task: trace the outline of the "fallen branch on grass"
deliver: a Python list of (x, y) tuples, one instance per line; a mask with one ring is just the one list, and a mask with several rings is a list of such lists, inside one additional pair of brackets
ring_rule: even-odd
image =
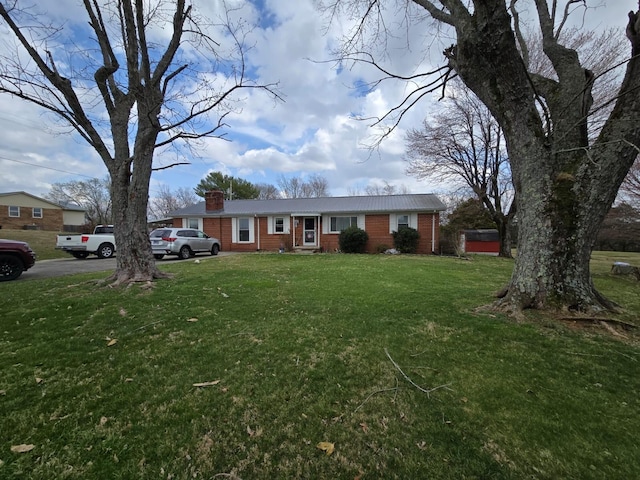
[(426, 389), (418, 385), (409, 378), (402, 370), (399, 366), (393, 359), (390, 355), (386, 348), (384, 350), (386, 355), (394, 366), (402, 375), (408, 382), (420, 391), (427, 394), (429, 398), (431, 393), (437, 390), (442, 389), (453, 390), (449, 387), (451, 383), (441, 385), (428, 389)]
[(157, 324), (162, 322), (165, 320), (160, 320), (147, 324), (146, 324), (133, 330), (132, 330), (125, 335), (128, 335), (138, 331)]
[(398, 388), (399, 390), (398, 384), (397, 377), (396, 380), (396, 387), (377, 390), (369, 394), (365, 400), (355, 409), (353, 413), (355, 413), (372, 397), (377, 394), (391, 391), (395, 391), (397, 394)]

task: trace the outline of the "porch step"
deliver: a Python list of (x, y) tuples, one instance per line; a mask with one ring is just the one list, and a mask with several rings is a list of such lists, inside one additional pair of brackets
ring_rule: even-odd
[(303, 254), (308, 254), (319, 253), (321, 250), (317, 247), (295, 247), (293, 250), (294, 253)]

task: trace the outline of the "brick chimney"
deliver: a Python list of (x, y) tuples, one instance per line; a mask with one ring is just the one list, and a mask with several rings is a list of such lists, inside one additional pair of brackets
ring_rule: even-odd
[(205, 192), (205, 207), (206, 211), (218, 211), (224, 209), (224, 193), (218, 189), (214, 191), (209, 191)]

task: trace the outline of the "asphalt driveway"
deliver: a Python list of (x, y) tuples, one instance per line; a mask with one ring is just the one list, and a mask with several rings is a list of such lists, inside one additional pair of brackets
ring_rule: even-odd
[[(100, 259), (94, 256), (91, 256), (83, 260), (76, 259), (71, 257), (63, 259), (58, 259), (37, 261), (33, 267), (22, 274), (22, 276), (16, 281), (24, 281), (32, 279), (41, 279), (57, 277), (80, 273), (84, 273), (106, 271), (114, 271), (116, 267), (116, 258)], [(205, 254), (201, 254), (186, 260), (181, 260), (176, 257), (168, 256), (161, 260), (155, 260), (159, 265), (174, 262), (192, 261), (196, 259), (204, 260), (216, 258)], [(217, 256), (224, 256), (233, 254), (235, 252), (220, 252)]]

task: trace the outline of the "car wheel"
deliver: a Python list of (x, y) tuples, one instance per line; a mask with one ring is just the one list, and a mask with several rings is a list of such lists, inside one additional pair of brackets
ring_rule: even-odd
[(158, 260), (160, 260), (165, 256), (162, 254), (154, 254), (154, 258)]
[(104, 243), (99, 246), (97, 253), (97, 256), (102, 259), (109, 258), (113, 256), (114, 252), (114, 248), (112, 244), (108, 243)]
[(89, 253), (87, 252), (73, 252), (72, 255), (74, 257), (77, 259), (86, 259), (89, 255)]
[(218, 254), (220, 249), (219, 248), (218, 244), (214, 244), (212, 247), (211, 251), (211, 255), (215, 255), (214, 256)]
[(189, 247), (185, 245), (186, 246), (181, 247), (180, 251), (179, 252), (179, 258), (183, 259), (187, 259), (191, 257), (192, 255), (191, 251)]
[(14, 280), (18, 278), (22, 273), (24, 268), (22, 263), (19, 258), (12, 255), (0, 255), (0, 281), (5, 281)]

